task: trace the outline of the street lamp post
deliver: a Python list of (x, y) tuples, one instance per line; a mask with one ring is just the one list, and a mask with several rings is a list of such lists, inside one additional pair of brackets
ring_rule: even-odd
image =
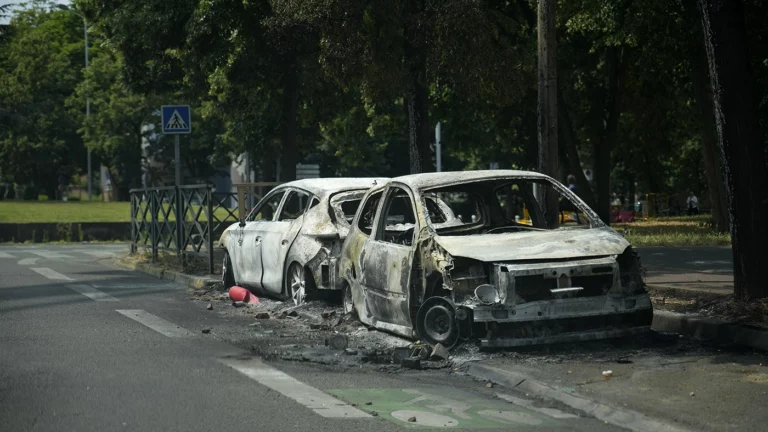
[[(84, 27), (85, 53), (85, 70), (87, 71), (89, 67), (89, 56), (88, 31), (87, 21), (85, 17), (67, 6), (62, 4), (57, 4), (57, 8), (74, 14), (82, 18)], [(87, 148), (87, 180), (88, 200), (92, 202), (92, 162), (91, 149)], [(90, 118), (90, 101), (88, 92), (86, 92), (86, 118)]]

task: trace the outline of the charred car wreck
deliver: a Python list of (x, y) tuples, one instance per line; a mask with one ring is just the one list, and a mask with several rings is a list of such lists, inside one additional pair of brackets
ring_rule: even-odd
[(331, 179), (306, 179), (283, 184), (269, 192), (256, 206), (245, 219), (228, 227), (221, 236), (218, 246), (225, 250), (222, 277), (225, 288), (237, 284), (280, 297), (292, 299), (295, 305), (302, 304), (318, 290), (338, 290), (342, 286), (337, 275), (337, 259), (341, 251), (341, 246), (362, 197), (367, 190), (377, 182), (382, 183), (384, 179), (364, 178), (335, 178)]
[[(639, 259), (625, 238), (603, 224), (588, 206), (564, 186), (547, 176), (532, 172), (495, 170), (411, 175), (392, 179), (371, 189), (363, 199), (343, 247), (340, 268), (345, 309), (355, 311), (363, 323), (401, 335), (451, 347), (462, 339), (477, 339), (483, 347), (514, 346), (616, 337), (647, 331), (652, 321), (652, 305), (643, 283)], [(543, 202), (551, 196), (559, 202), (558, 214), (547, 214)]]

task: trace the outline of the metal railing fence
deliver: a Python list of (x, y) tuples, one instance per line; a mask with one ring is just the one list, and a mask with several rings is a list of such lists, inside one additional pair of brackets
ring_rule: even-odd
[(137, 189), (130, 190), (131, 210), (131, 250), (134, 254), (140, 249), (150, 250), (152, 263), (157, 262), (159, 251), (175, 252), (184, 261), (185, 256), (194, 256), (206, 259), (209, 275), (214, 272), (215, 243), (228, 226), (245, 218), (250, 210), (273, 187), (280, 183), (253, 183), (234, 185), (238, 192), (214, 192), (212, 185), (190, 185)]

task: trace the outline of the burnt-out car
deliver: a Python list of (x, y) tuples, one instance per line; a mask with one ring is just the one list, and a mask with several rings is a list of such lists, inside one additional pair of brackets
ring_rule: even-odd
[(368, 189), (385, 179), (365, 178), (324, 178), (299, 180), (283, 184), (270, 191), (252, 210), (245, 219), (228, 227), (221, 236), (219, 246), (225, 250), (222, 277), (225, 287), (240, 285), (285, 298), (291, 298), (296, 305), (303, 303), (318, 290), (339, 290), (342, 282), (337, 276), (337, 259), (355, 213), (362, 197)]
[[(647, 331), (652, 319), (652, 306), (643, 282), (639, 258), (623, 237), (602, 223), (595, 213), (578, 197), (552, 178), (535, 172), (494, 170), (409, 175), (392, 179), (369, 190), (359, 208), (342, 250), (339, 272), (344, 281), (343, 296), (346, 310), (356, 312), (363, 323), (409, 337), (449, 347), (464, 339), (477, 339), (483, 347), (514, 346), (616, 337)], [(554, 208), (555, 199), (558, 211), (545, 212), (546, 207)]]

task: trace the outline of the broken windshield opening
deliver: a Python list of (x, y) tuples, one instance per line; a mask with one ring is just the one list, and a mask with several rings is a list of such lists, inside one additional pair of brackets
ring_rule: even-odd
[[(563, 187), (557, 187), (546, 179), (493, 179), (430, 189), (425, 191), (422, 195), (430, 225), (440, 234), (459, 235), (533, 231), (557, 229), (590, 228), (596, 222), (576, 204), (574, 195)], [(559, 206), (557, 218), (560, 223), (556, 226), (550, 226), (545, 216), (544, 197), (549, 193), (557, 194)]]

